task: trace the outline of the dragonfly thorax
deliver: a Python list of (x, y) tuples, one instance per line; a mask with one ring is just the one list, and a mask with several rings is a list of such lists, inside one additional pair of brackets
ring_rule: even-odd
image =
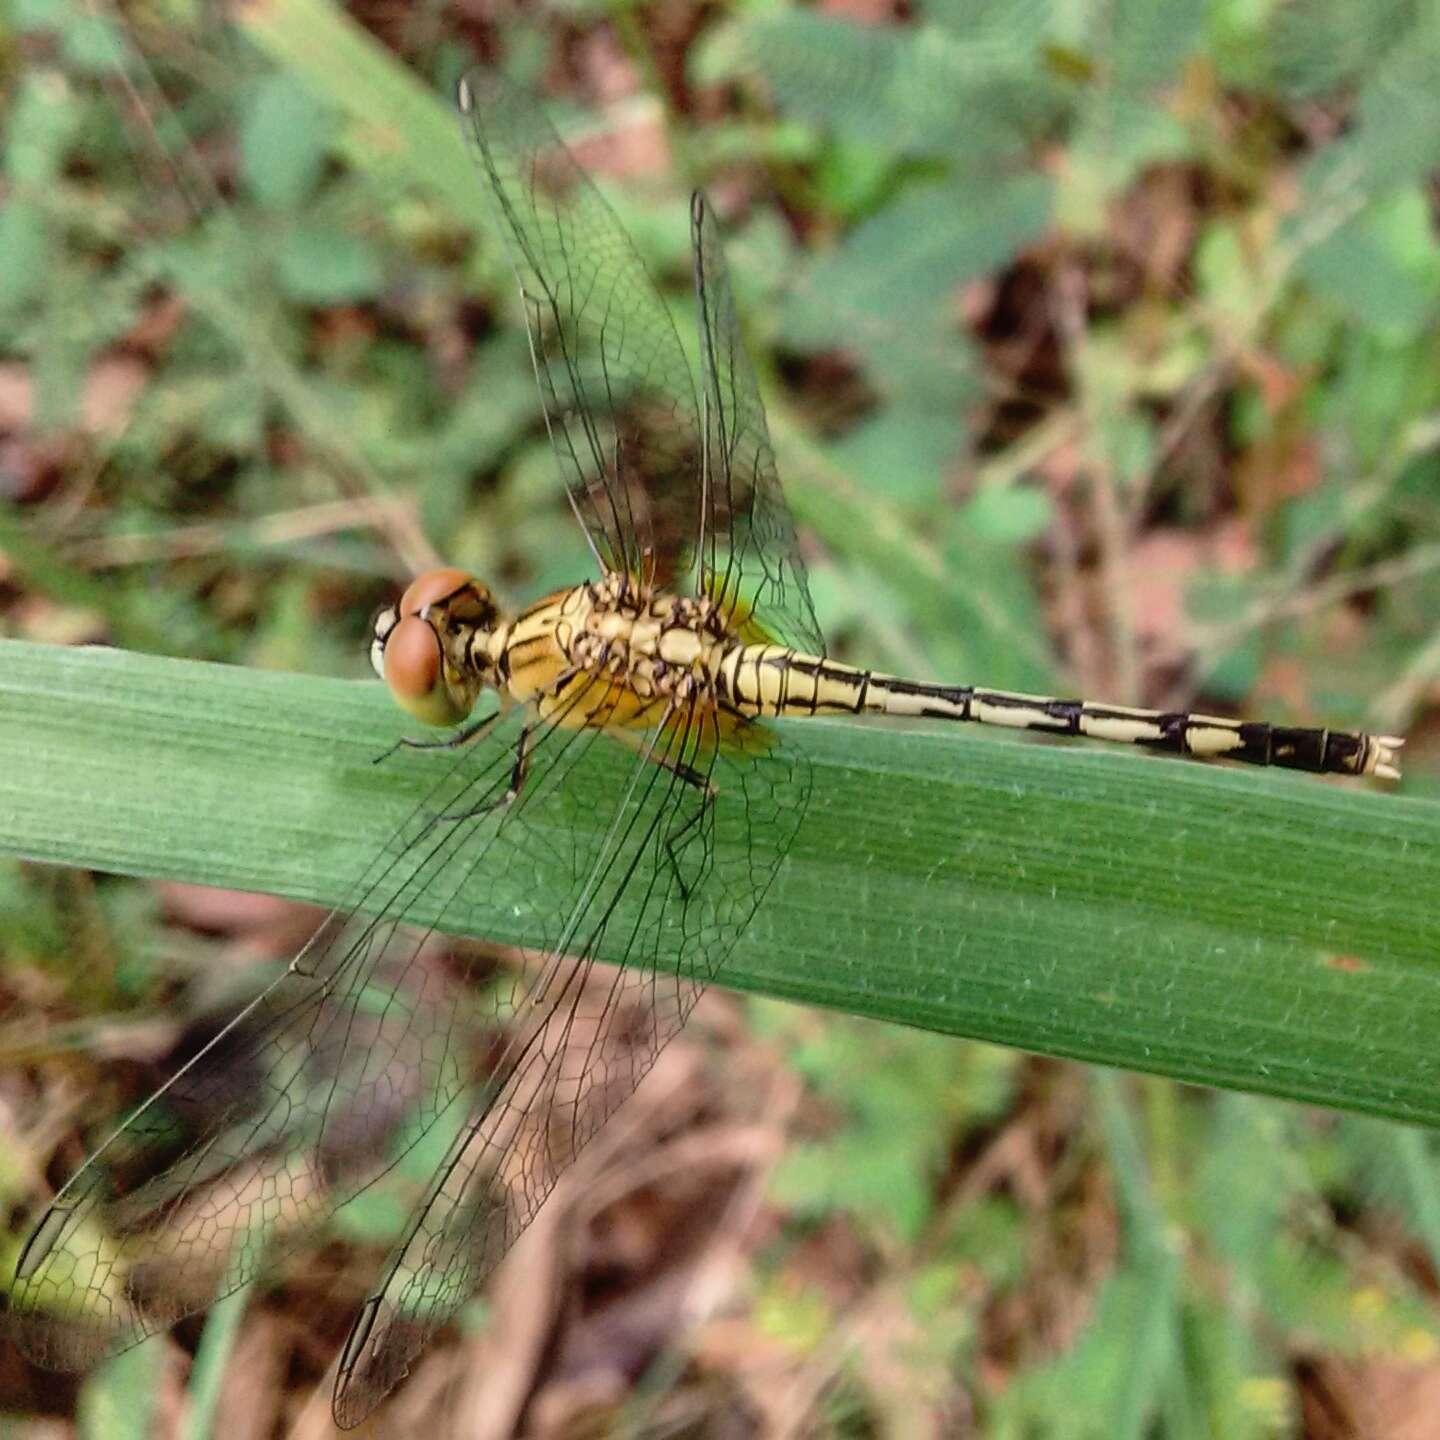
[(636, 584), (627, 576), (612, 571), (599, 583), (581, 587), (560, 597), (561, 618), (555, 636), (574, 669), (611, 678), (632, 691), (637, 698), (687, 703), (712, 689), (721, 654), (734, 640), (722, 608), (706, 596), (680, 596)]

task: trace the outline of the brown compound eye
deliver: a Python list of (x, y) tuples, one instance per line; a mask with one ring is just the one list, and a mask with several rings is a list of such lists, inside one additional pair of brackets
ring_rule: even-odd
[(397, 703), (409, 713), (426, 724), (441, 726), (456, 724), (468, 714), (470, 707), (454, 696), (446, 682), (443, 656), (439, 639), (430, 624), (416, 615), (402, 613), (402, 617), (391, 630), (383, 646), (383, 677)]
[(418, 615), (426, 608), (440, 603), (468, 589), (478, 589), (478, 582), (465, 571), (452, 567), (443, 567), (425, 572), (414, 579), (402, 595), (398, 608), (402, 617)]

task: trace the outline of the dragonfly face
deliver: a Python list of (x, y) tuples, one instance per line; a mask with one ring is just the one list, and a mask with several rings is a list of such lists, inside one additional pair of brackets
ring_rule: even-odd
[(397, 603), (380, 611), (375, 620), (370, 654), (373, 668), (386, 683), (397, 703), (415, 718), (431, 726), (456, 725), (468, 716), (485, 684), (493, 682), (492, 641), (501, 635), (499, 611), (487, 586), (459, 569), (441, 568), (417, 576)]

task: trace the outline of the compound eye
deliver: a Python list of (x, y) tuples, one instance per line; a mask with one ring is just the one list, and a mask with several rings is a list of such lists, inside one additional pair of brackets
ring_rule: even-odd
[(405, 591), (399, 603), (399, 613), (403, 616), (416, 616), (428, 606), (435, 605), (476, 584), (474, 578), (464, 571), (454, 567), (444, 567), (425, 572), (412, 581)]
[(439, 640), (429, 623), (413, 615), (405, 615), (391, 630), (383, 645), (382, 668), (383, 677), (397, 703), (409, 713), (426, 724), (444, 726), (456, 724), (469, 712), (451, 693), (445, 679), (443, 658)]

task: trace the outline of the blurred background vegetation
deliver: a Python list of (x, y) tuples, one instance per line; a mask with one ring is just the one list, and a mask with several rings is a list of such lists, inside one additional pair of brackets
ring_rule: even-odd
[[(972, 0), (502, 4), (150, 3), (7, 0), (0, 21), (0, 624), (7, 635), (359, 677), (370, 615), (410, 571), (443, 555), (521, 599), (589, 572), (545, 439), (516, 297), (449, 110), (454, 78), (480, 58), (539, 92), (680, 311), (689, 305), (685, 193), (703, 183), (729, 225), (731, 264), (823, 626), (844, 658), (924, 675), (1409, 733), (1410, 788), (1433, 794), (1440, 601), (1440, 14), (1428, 0)], [(1428, 1137), (1390, 1125), (1098, 1072), (907, 1031), (717, 995), (530, 1237), (523, 1266), (436, 1345), (371, 1433), (1120, 1436), (1431, 1436), (1440, 1407), (1440, 1179)], [(313, 918), (281, 903), (6, 864), (0, 871), (0, 1181), (10, 1257), (29, 1216), (104, 1124), (153, 1086), (185, 1033), (216, 1012), (227, 972), (284, 961)], [(7, 1435), (326, 1434), (327, 1397), (312, 1397), (359, 1293), (301, 1277), (120, 1358), (81, 1383), (2, 1357), (0, 1418)], [(380, 1252), (393, 1220), (375, 1213), (336, 1227), (319, 1266), (331, 1280)]]

